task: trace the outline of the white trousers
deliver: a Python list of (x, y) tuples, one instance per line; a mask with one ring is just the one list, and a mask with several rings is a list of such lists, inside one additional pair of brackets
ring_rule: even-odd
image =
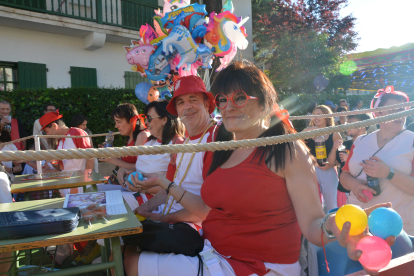
[[(160, 254), (152, 252), (145, 252), (147, 251), (141, 253), (138, 264), (138, 276), (196, 276), (199, 268), (199, 261), (198, 257), (190, 257), (179, 254)], [(300, 276), (300, 267), (299, 262), (292, 264), (277, 264), (265, 263), (266, 268), (270, 270), (265, 276)], [(231, 266), (227, 261), (226, 258), (215, 251), (208, 240), (205, 240), (205, 244), (203, 251), (207, 249), (212, 248), (220, 261), (220, 266), (222, 270), (222, 275), (229, 276), (236, 276)], [(203, 270), (204, 276), (215, 276), (206, 268), (203, 264)], [(257, 274), (252, 274), (253, 276)]]

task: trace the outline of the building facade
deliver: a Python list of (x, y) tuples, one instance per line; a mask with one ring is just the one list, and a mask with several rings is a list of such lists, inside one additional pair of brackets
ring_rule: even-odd
[[(145, 80), (137, 73), (131, 71), (131, 66), (126, 62), (124, 46), (131, 45), (131, 39), (139, 40), (139, 27), (146, 23), (152, 24), (152, 18), (155, 10), (163, 6), (164, 0), (0, 0), (0, 90), (10, 90), (18, 88), (28, 89), (52, 87), (79, 87), (83, 86), (102, 87), (120, 87), (133, 88), (136, 84)], [(251, 0), (234, 1), (235, 14), (239, 16), (251, 16)], [(249, 47), (237, 55), (246, 59), (253, 60), (253, 53), (251, 39), (252, 24), (250, 19), (245, 25), (249, 38)]]

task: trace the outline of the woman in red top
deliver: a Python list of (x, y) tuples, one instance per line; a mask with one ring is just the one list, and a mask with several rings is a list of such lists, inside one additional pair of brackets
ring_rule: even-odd
[[(127, 137), (126, 146), (137, 146), (144, 145), (150, 135), (149, 131), (145, 127), (143, 120), (141, 121), (139, 117), (139, 113), (134, 105), (130, 103), (125, 103), (118, 106), (112, 113), (112, 118), (115, 123), (115, 127), (119, 130), (120, 134)], [(137, 156), (129, 156), (120, 158), (115, 158), (99, 159), (102, 161), (110, 163), (115, 165), (119, 167), (118, 173), (122, 172), (126, 169), (132, 170), (135, 169), (135, 163), (137, 159)], [(112, 180), (116, 181), (115, 179)]]
[[(348, 237), (350, 225), (345, 223), (342, 232), (336, 227), (334, 214), (327, 216), (325, 223), (321, 224), (325, 216), (318, 197), (318, 187), (313, 160), (307, 148), (301, 140), (292, 142), (255, 148), (238, 149), (231, 151), (216, 151), (213, 156), (209, 174), (201, 189), (201, 197), (193, 194), (176, 185), (154, 176), (143, 182), (134, 181), (146, 189), (155, 185), (160, 186), (168, 191), (186, 209), (203, 220), (203, 237), (205, 241), (204, 249), (200, 254), (204, 261), (204, 266), (198, 266), (198, 258), (172, 254), (158, 254), (150, 252), (133, 253), (125, 258), (125, 267), (128, 276), (168, 275), (195, 276), (199, 267), (203, 269), (204, 275), (235, 275), (239, 276), (256, 275), (300, 275), (299, 257), (301, 237), (302, 233), (313, 244), (320, 246), (334, 240), (324, 235), (323, 229), (339, 238), (340, 245), (347, 246), (350, 258), (357, 260), (361, 252), (355, 250), (356, 243), (361, 237)], [(280, 111), (277, 105), (277, 94), (271, 82), (262, 71), (250, 64), (234, 62), (218, 74), (212, 87), (216, 105), (221, 111), (223, 122), (219, 129), (216, 141), (240, 140), (281, 135), (295, 132), (287, 118), (286, 111)]]

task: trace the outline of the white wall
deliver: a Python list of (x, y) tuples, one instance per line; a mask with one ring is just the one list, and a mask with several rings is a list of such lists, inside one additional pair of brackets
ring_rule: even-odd
[(47, 81), (48, 87), (71, 87), (70, 74), (70, 66), (96, 68), (97, 70), (97, 82), (99, 87), (125, 87), (124, 71), (131, 71), (131, 67), (127, 62), (125, 56), (125, 52), (122, 46), (128, 46), (122, 44), (106, 42), (103, 48), (93, 51), (83, 50), (84, 44), (83, 38), (55, 34), (1, 26), (0, 29), (0, 61), (15, 62), (30, 62), (46, 64), (49, 71), (47, 73)]

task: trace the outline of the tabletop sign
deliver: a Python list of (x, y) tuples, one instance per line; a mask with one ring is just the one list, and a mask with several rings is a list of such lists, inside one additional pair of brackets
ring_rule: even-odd
[(74, 174), (74, 172), (54, 172), (50, 173), (34, 174), (29, 175), (22, 179), (22, 181), (33, 180), (42, 180), (51, 179), (68, 178), (72, 177)]
[(65, 201), (63, 207), (65, 208), (74, 207), (78, 207), (81, 209), (86, 208), (92, 204), (99, 204), (100, 206), (105, 205), (108, 215), (114, 215), (125, 214), (127, 213), (121, 192), (121, 191), (118, 190), (114, 191), (110, 191), (89, 193), (73, 194), (66, 194)]

